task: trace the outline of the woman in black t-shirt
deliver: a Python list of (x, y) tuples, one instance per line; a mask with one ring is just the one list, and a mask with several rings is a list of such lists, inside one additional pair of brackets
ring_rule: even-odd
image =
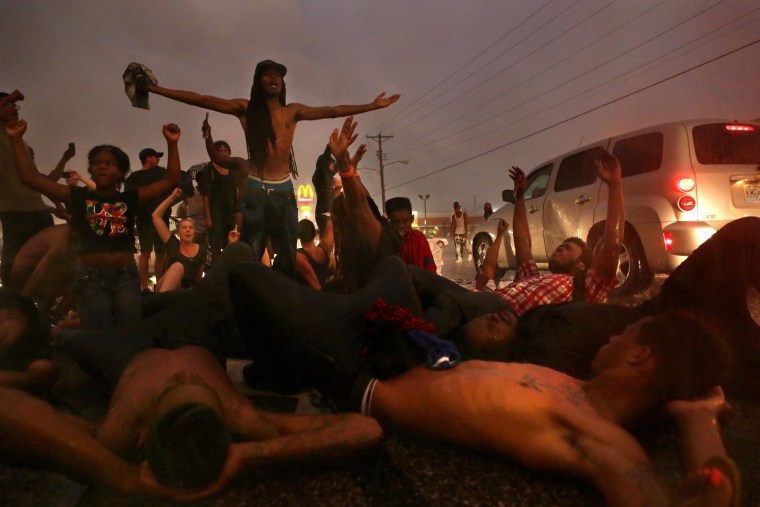
[(188, 219), (184, 219), (179, 222), (176, 237), (169, 229), (163, 220), (163, 215), (174, 202), (181, 200), (183, 191), (177, 187), (154, 211), (152, 215), (154, 227), (160, 239), (166, 246), (166, 268), (163, 276), (158, 281), (155, 288), (155, 292), (166, 292), (182, 288), (186, 289), (192, 287), (202, 276), (207, 254), (207, 245), (194, 242), (195, 230), (193, 223)]
[(78, 235), (80, 245), (75, 284), (78, 311), (84, 327), (90, 329), (121, 327), (140, 319), (140, 287), (134, 255), (134, 224), (138, 206), (163, 195), (180, 182), (180, 165), (178, 149), (180, 130), (176, 124), (163, 125), (163, 134), (167, 142), (168, 160), (166, 178), (152, 184), (123, 192), (119, 191), (129, 169), (129, 157), (120, 149), (111, 145), (98, 145), (88, 152), (88, 169), (96, 189), (73, 187), (52, 181), (39, 173), (22, 139), (28, 124), (21, 120), (5, 129), (12, 142), (14, 156), (21, 181), (49, 198), (69, 205), (72, 217), (70, 223), (73, 232)]

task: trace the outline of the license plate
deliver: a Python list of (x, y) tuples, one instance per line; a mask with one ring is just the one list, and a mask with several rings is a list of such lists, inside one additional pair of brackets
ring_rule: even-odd
[(747, 203), (760, 203), (760, 185), (756, 184), (745, 184), (744, 187), (745, 198)]

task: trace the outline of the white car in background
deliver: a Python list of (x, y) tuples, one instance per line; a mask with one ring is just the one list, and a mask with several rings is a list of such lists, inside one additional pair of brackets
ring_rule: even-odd
[(439, 235), (439, 227), (435, 226), (431, 227), (424, 227), (424, 226), (417, 229), (425, 235), (429, 244), (437, 269), (437, 273), (441, 274), (444, 263), (443, 258), (443, 247), (448, 246), (448, 238)]
[[(617, 276), (619, 294), (631, 294), (648, 288), (654, 274), (672, 272), (695, 249), (726, 223), (745, 216), (760, 216), (760, 124), (756, 122), (739, 123), (727, 120), (693, 120), (667, 123), (608, 138), (553, 158), (535, 168), (528, 174), (525, 201), (532, 242), (532, 252), (539, 269), (547, 269), (549, 255), (566, 237), (581, 237), (592, 249), (601, 238), (607, 211), (607, 188), (597, 176), (593, 162), (593, 150), (600, 145), (614, 154), (621, 163), (626, 223)], [(499, 255), (500, 276), (507, 269), (516, 269), (511, 226), (514, 207), (513, 190), (504, 190), (502, 197), (507, 203), (491, 215), (487, 221), (474, 229), (472, 236), (475, 267), (479, 271), (488, 248), (493, 243), (499, 218), (511, 225)]]

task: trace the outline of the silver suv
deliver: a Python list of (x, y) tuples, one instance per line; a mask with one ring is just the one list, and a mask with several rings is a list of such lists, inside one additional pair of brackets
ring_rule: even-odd
[[(618, 272), (618, 293), (631, 293), (647, 288), (655, 273), (670, 273), (698, 246), (729, 221), (745, 216), (760, 216), (760, 124), (720, 120), (694, 120), (667, 123), (609, 138), (558, 156), (538, 166), (528, 175), (525, 199), (532, 240), (532, 251), (539, 268), (546, 269), (550, 253), (567, 237), (576, 236), (585, 240), (592, 248), (600, 240), (606, 215), (607, 188), (597, 176), (593, 164), (593, 148), (601, 146), (612, 152), (621, 163), (626, 225)], [(488, 220), (473, 230), (473, 248), (476, 269), (480, 270), (486, 251), (494, 239), (499, 218), (512, 221), (514, 205), (513, 190), (504, 190), (502, 196), (507, 203), (491, 215)], [(514, 246), (509, 228), (510, 241), (504, 241), (499, 256), (499, 269), (515, 269)]]

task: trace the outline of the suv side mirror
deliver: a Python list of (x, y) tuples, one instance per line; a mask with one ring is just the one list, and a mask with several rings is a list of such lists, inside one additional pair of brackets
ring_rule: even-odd
[(502, 191), (502, 200), (506, 202), (515, 203), (515, 200), (514, 191), (510, 189), (508, 189)]

